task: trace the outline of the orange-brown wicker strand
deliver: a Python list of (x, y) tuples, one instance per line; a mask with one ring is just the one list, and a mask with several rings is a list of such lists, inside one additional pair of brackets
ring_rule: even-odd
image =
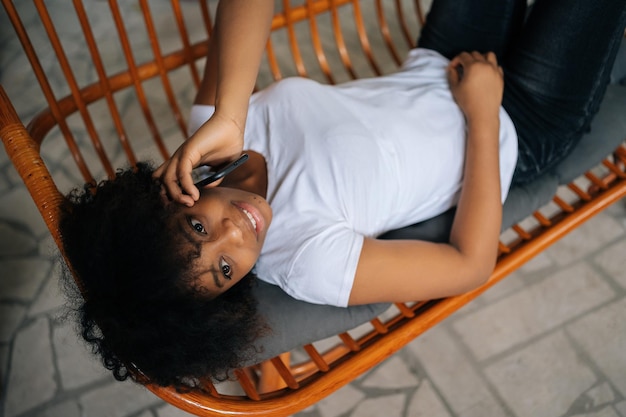
[(213, 32), (213, 24), (210, 11), (208, 6), (208, 2), (204, 1), (200, 1), (201, 13), (202, 18), (207, 34), (207, 39), (208, 37), (209, 39)]
[(129, 38), (124, 25), (119, 7), (116, 0), (109, 0), (109, 4), (119, 39), (121, 43), (128, 69), (137, 98), (149, 130), (160, 153), (164, 160), (169, 157), (169, 153), (164, 144), (162, 138), (150, 109), (148, 103), (144, 90), (141, 83), (141, 77), (139, 76), (138, 69), (133, 56)]
[(401, 65), (402, 60), (392, 39), (387, 21), (385, 15), (382, 3), (382, 0), (376, 0), (376, 10), (378, 18), (378, 23), (384, 42), (392, 57), (396, 65)]
[(68, 60), (62, 46), (47, 9), (43, 4), (43, 0), (36, 0), (35, 4), (41, 18), (58, 61), (77, 107), (85, 125), (85, 127), (97, 154), (107, 174), (111, 177), (114, 175), (114, 170), (97, 133), (90, 115), (80, 95), (79, 88)]
[(370, 65), (370, 66), (376, 75), (381, 75), (382, 71), (379, 66), (375, 59), (367, 33), (367, 32), (361, 11), (360, 4), (359, 0), (352, 0), (354, 18), (357, 30), (358, 36), (361, 46)]
[(315, 52), (315, 55), (322, 71), (325, 76), (328, 83), (335, 84), (334, 78), (321, 42), (321, 39), (313, 6), (314, 2), (313, 0), (306, 0), (306, 4), (309, 24), (313, 48)]
[(570, 213), (574, 211), (574, 207), (573, 207), (562, 199), (562, 198), (558, 196), (554, 196), (553, 198), (553, 202), (559, 206), (563, 211)]
[(352, 79), (356, 79), (358, 77), (356, 73), (348, 52), (342, 30), (342, 27), (337, 7), (341, 4), (338, 0), (330, 0), (329, 13), (330, 11), (332, 22), (332, 26), (335, 42), (338, 51), (344, 67)]
[(422, 27), (425, 23), (426, 19), (425, 13), (420, 1), (421, 0), (414, 0), (417, 17), (419, 22)]
[(585, 172), (585, 177), (591, 181), (595, 186), (602, 190), (606, 189), (607, 185), (596, 175), (592, 172)]
[(287, 385), (290, 388), (295, 390), (299, 388), (299, 384), (293, 376), (286, 364), (282, 360), (280, 356), (271, 359), (271, 362), (278, 373), (283, 380)]
[(544, 227), (548, 227), (552, 225), (552, 222), (541, 213), (539, 211), (535, 211), (533, 214), (533, 217), (538, 221), (540, 225)]
[[(180, 0), (172, 0), (171, 2), (179, 34), (183, 44), (183, 51), (186, 57), (193, 81), (195, 85), (200, 85), (200, 77), (197, 69), (195, 65), (195, 61), (188, 33), (180, 4)], [(204, 0), (198, 3), (204, 4)]]
[(267, 60), (272, 76), (275, 81), (281, 80), (283, 77), (274, 50), (272, 40), (269, 38), (266, 46), (265, 53)]
[(352, 351), (356, 351), (360, 350), (360, 346), (359, 345), (354, 339), (354, 338), (347, 333), (342, 333), (338, 335), (340, 336), (339, 337), (346, 346), (346, 347)]
[(306, 344), (303, 348), (320, 371), (325, 372), (330, 369), (328, 364), (312, 344)]
[(504, 254), (509, 253), (511, 252), (511, 248), (500, 241), (498, 243), (498, 250), (500, 254)]
[(291, 18), (290, 8), (291, 10), (290, 0), (283, 0), (283, 8), (285, 19), (285, 25), (289, 41), (289, 45), (291, 52), (293, 61), (295, 65), (298, 75), (303, 77), (307, 77), (307, 71), (303, 61), (302, 56), (300, 50), (299, 43), (295, 33), (294, 23)]
[[(187, 127), (177, 102), (175, 95), (168, 77), (168, 73), (165, 67), (162, 53), (159, 45), (157, 33), (147, 0), (140, 0), (140, 6), (142, 10), (150, 42), (153, 52), (155, 62), (157, 66), (163, 89), (175, 119), (184, 137), (187, 131)], [(184, 49), (185, 58), (193, 62), (187, 39)], [(175, 14), (178, 20), (180, 17), (181, 10), (174, 7), (178, 2), (174, 1), (173, 4)], [(191, 71), (197, 77), (193, 79), (199, 83), (197, 72)]]
[(403, 303), (395, 303), (395, 305), (403, 316), (406, 317), (414, 317), (415, 315), (414, 311), (408, 307)]
[(126, 155), (128, 160), (132, 165), (136, 165), (136, 158), (123, 125), (119, 110), (113, 98), (112, 91), (103, 63), (99, 50), (89, 23), (88, 18), (82, 0), (73, 0), (75, 8), (94, 66), (98, 75), (98, 80), (102, 89), (105, 100), (109, 109), (118, 138)]
[(531, 235), (518, 224), (514, 225), (513, 224), (512, 228), (522, 239), (526, 240), (530, 240), (532, 237), (532, 235)]
[(374, 328), (375, 331), (380, 334), (384, 334), (388, 332), (388, 328), (385, 325), (380, 319), (376, 318), (370, 321), (370, 322)]
[(239, 384), (242, 388), (248, 397), (253, 400), (258, 401), (261, 399), (255, 385), (250, 378), (244, 371), (240, 369), (233, 370)]
[[(12, 2), (3, 2), (3, 3), (12, 23), (37, 79), (48, 104), (53, 118), (63, 135), (70, 151), (83, 177), (88, 181), (93, 181), (93, 177), (85, 162), (83, 157), (66, 122), (62, 112), (55, 98), (54, 94), (24, 26)], [(44, 137), (36, 135), (34, 139), (40, 144)], [(29, 133), (33, 133), (29, 125)]]

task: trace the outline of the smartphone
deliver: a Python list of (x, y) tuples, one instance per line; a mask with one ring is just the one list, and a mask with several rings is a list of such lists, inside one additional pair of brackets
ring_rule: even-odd
[(192, 170), (192, 177), (194, 181), (194, 185), (199, 188), (211, 183), (225, 176), (244, 163), (248, 158), (248, 154), (243, 153), (238, 159), (215, 169), (214, 171), (212, 167), (206, 166), (201, 166)]

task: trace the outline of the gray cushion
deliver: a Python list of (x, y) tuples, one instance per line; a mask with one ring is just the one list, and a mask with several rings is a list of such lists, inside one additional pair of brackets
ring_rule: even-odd
[[(320, 340), (353, 328), (372, 319), (386, 310), (390, 304), (378, 304), (345, 308), (315, 305), (293, 299), (277, 287), (259, 281), (255, 290), (259, 303), (259, 310), (272, 331), (256, 341), (258, 353), (249, 363), (257, 363), (316, 340)], [(569, 182), (597, 163), (619, 145), (626, 136), (626, 87), (611, 85), (608, 90), (599, 112), (595, 118), (589, 133), (585, 135), (575, 150), (551, 172), (528, 184), (512, 188), (504, 205), (503, 214), (503, 228), (507, 228), (523, 219), (548, 202), (554, 194), (558, 185)], [(386, 239), (419, 239), (442, 242), (448, 239), (454, 213), (454, 209), (427, 221), (398, 230), (389, 232), (380, 237)]]
[(617, 84), (626, 85), (626, 36), (622, 41), (618, 52), (616, 58), (615, 62), (612, 69), (610, 83)]
[(582, 174), (589, 168), (598, 164), (626, 138), (626, 86), (616, 85), (609, 85), (606, 92), (599, 110), (592, 122), (590, 131), (583, 136), (570, 155), (557, 166), (553, 172), (557, 177), (560, 184), (567, 184)]
[(385, 311), (391, 304), (373, 304), (344, 308), (312, 304), (297, 300), (289, 296), (278, 287), (258, 280), (258, 284), (254, 290), (259, 303), (259, 309), (271, 331), (258, 339), (255, 344), (258, 353), (249, 362), (249, 366), (306, 344), (321, 340), (353, 328), (376, 317)]

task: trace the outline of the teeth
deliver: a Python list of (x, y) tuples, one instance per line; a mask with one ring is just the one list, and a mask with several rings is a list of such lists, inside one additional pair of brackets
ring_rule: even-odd
[(253, 217), (247, 210), (243, 209), (242, 210), (246, 215), (252, 224), (254, 229), (256, 230), (256, 225), (257, 227), (256, 221)]

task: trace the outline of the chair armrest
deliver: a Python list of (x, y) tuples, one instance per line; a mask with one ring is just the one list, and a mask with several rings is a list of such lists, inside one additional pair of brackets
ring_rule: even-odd
[(4, 89), (0, 85), (0, 136), (8, 156), (25, 184), (37, 207), (56, 242), (60, 247), (60, 238), (57, 225), (57, 210), (64, 197), (54, 183), (49, 172), (40, 155), (40, 146), (30, 135), (21, 121)]

